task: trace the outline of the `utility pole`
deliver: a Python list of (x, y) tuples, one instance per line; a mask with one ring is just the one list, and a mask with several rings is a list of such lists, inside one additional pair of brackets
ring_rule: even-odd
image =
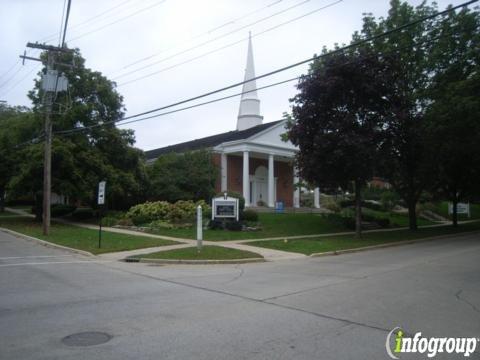
[[(66, 91), (68, 86), (68, 81), (63, 75), (59, 76), (59, 72), (54, 69), (57, 54), (73, 51), (63, 47), (59, 47), (36, 43), (27, 43), (27, 47), (39, 49), (43, 50), (47, 52), (46, 73), (42, 77), (42, 89), (45, 92), (44, 97), (45, 119), (44, 124), (45, 139), (44, 152), (44, 162), (43, 201), (43, 234), (48, 236), (50, 231), (51, 215), (51, 157), (52, 135), (52, 126), (51, 117), (53, 102), (58, 92)], [(43, 61), (40, 59), (29, 57), (25, 54), (20, 56), (25, 62), (25, 59), (37, 61)]]

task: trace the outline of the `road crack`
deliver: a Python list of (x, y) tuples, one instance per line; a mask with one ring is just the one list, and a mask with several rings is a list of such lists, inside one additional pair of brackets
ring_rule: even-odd
[(455, 295), (455, 296), (459, 302), (460, 301), (468, 305), (476, 312), (480, 314), (480, 310), (472, 303), (463, 297), (459, 296), (463, 293), (463, 290), (461, 288)]

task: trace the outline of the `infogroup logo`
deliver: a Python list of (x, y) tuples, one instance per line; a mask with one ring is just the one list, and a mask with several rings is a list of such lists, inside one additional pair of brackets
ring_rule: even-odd
[[(399, 327), (395, 327), (387, 336), (385, 346), (388, 354), (391, 358), (396, 360), (400, 359), (398, 356), (403, 353), (412, 353), (427, 354), (428, 358), (434, 358), (438, 353), (458, 354), (468, 358), (473, 352), (474, 353), (480, 340), (477, 338), (450, 338), (444, 337), (440, 338), (434, 337), (429, 338), (423, 337), (421, 332), (417, 332), (413, 337), (406, 337), (404, 331)], [(391, 344), (393, 336), (394, 338), (394, 343), (393, 350)]]

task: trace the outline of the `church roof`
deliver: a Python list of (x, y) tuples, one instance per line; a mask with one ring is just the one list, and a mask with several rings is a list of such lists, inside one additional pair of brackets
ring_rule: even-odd
[(186, 142), (181, 143), (165, 147), (147, 151), (145, 151), (145, 155), (148, 162), (155, 159), (161, 155), (169, 153), (179, 153), (202, 149), (211, 148), (226, 142), (247, 139), (279, 123), (283, 120), (267, 123), (252, 127), (241, 131), (237, 130), (219, 134)]

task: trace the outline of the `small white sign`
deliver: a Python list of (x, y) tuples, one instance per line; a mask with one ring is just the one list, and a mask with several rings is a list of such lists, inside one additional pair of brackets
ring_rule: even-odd
[(229, 197), (225, 195), (224, 197), (220, 197), (212, 199), (212, 220), (216, 218), (235, 218), (238, 222), (239, 216), (239, 201), (237, 198)]
[(104, 205), (105, 203), (105, 195), (106, 181), (100, 181), (98, 185), (98, 193), (97, 204), (100, 205)]
[[(457, 214), (467, 214), (469, 218), (470, 216), (470, 204), (468, 203), (458, 203), (457, 206)], [(454, 204), (450, 203), (448, 205), (448, 210), (449, 214), (453, 214), (453, 205)]]

